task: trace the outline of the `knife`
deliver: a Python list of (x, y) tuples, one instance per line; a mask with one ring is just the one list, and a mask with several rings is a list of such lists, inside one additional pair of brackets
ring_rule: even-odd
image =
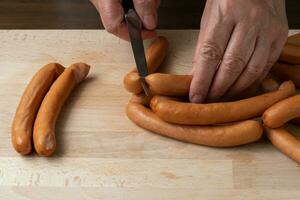
[(146, 95), (149, 96), (149, 89), (147, 84), (145, 80), (145, 78), (148, 74), (147, 62), (146, 61), (144, 47), (142, 37), (141, 35), (142, 31), (142, 22), (141, 20), (134, 9), (133, 2), (132, 0), (123, 0), (122, 3), (124, 10), (125, 14), (125, 18), (128, 28), (129, 35), (133, 52), (138, 72), (140, 76), (140, 81), (143, 89)]

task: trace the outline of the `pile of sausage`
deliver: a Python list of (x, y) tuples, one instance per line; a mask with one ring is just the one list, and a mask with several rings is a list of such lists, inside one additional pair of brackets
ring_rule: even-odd
[[(155, 73), (163, 61), (167, 53), (169, 45), (167, 39), (163, 37), (158, 37), (149, 47), (146, 52), (146, 58), (150, 75), (145, 78), (149, 88), (151, 96), (144, 96), (142, 87), (139, 82), (139, 76), (135, 68), (128, 73), (124, 78), (124, 87), (133, 95), (127, 106), (127, 117), (137, 125), (158, 134), (186, 142), (214, 147), (232, 147), (246, 144), (257, 141), (262, 137), (264, 130), (269, 139), (276, 147), (300, 164), (300, 142), (286, 130), (282, 126), (288, 121), (295, 118), (300, 117), (300, 96), (296, 95), (295, 85), (300, 87), (300, 69), (296, 66), (281, 63), (277, 63), (273, 68), (272, 72), (284, 81), (280, 86), (275, 80), (269, 78), (265, 80), (261, 86), (264, 89), (265, 93), (247, 98), (229, 102), (224, 102), (195, 104), (184, 101), (188, 94), (192, 77), (189, 75), (173, 75), (169, 74)], [(300, 34), (289, 38), (287, 45), (284, 49), (280, 59), (285, 62), (291, 60), (293, 64), (300, 64)], [(254, 118), (262, 116), (262, 120), (254, 120)], [(294, 41), (299, 41), (296, 46)]]
[(53, 154), (56, 148), (55, 127), (58, 116), (64, 103), (76, 85), (83, 81), (88, 74), (90, 69), (90, 66), (84, 63), (76, 63), (65, 69), (63, 66), (57, 63), (50, 63), (41, 68), (34, 76), (23, 93), (14, 117), (12, 128), (12, 142), (13, 146), (17, 152), (23, 155), (27, 155), (32, 151), (33, 147), (38, 154), (42, 156), (49, 156)]

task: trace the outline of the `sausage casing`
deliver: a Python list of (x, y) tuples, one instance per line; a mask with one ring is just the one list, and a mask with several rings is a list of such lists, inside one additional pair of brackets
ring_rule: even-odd
[(77, 84), (84, 80), (88, 73), (91, 66), (83, 63), (76, 63), (67, 68), (53, 84), (44, 99), (39, 109), (34, 125), (33, 137), (34, 145), (36, 151), (39, 155), (44, 156), (50, 156), (54, 152), (56, 147), (55, 130), (56, 121), (63, 105), (74, 88)]
[(209, 125), (244, 120), (253, 118), (261, 115), (264, 111), (275, 103), (279, 101), (295, 94), (295, 86), (291, 81), (287, 81), (282, 84), (277, 91), (272, 92), (253, 97), (250, 98), (232, 102), (216, 103), (201, 104), (189, 103), (180, 102), (164, 98), (160, 96), (156, 96), (152, 98), (150, 105), (155, 114), (165, 121), (178, 124), (193, 125)]
[(299, 164), (300, 164), (300, 143), (299, 139), (294, 136), (294, 135), (284, 128), (270, 129), (266, 128), (265, 130), (268, 138), (274, 146), (286, 155), (295, 161)]
[(296, 95), (283, 100), (273, 105), (265, 111), (262, 118), (265, 125), (270, 128), (278, 128), (282, 126), (287, 122), (298, 117), (300, 117), (300, 95)]
[(191, 143), (204, 145), (214, 147), (230, 147), (237, 146), (253, 142), (259, 140), (261, 136), (263, 131), (262, 126), (259, 122), (250, 120), (245, 121), (229, 125), (207, 126), (195, 126), (177, 125), (168, 123), (162, 120), (157, 116), (149, 109), (140, 104), (136, 103), (130, 102), (127, 107), (127, 116), (136, 124), (141, 127), (161, 135), (182, 141)]
[(291, 80), (296, 86), (296, 87), (300, 88), (300, 66), (288, 64), (282, 63), (277, 62), (272, 68), (270, 72), (280, 79), (284, 81)]
[(44, 97), (53, 83), (60, 75), (64, 71), (64, 67), (57, 63), (49, 63), (40, 69), (34, 76), (26, 88), (20, 101), (15, 114), (12, 127), (12, 142), (13, 146), (17, 152), (23, 155), (29, 154), (32, 149), (31, 139), (32, 141), (33, 127), (34, 122), (38, 110)]

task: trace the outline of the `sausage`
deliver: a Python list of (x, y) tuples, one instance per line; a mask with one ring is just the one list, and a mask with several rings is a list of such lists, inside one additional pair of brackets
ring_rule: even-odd
[(33, 126), (34, 122), (37, 112), (44, 97), (48, 91), (52, 84), (59, 76), (64, 70), (63, 66), (57, 63), (49, 63), (40, 69), (34, 76), (26, 88), (22, 96), (18, 106), (13, 120), (12, 129), (12, 143), (15, 150), (19, 153), (23, 155), (29, 154), (32, 149), (32, 143), (31, 145)]
[(300, 34), (296, 34), (289, 37), (288, 37), (287, 41), (284, 47), (283, 48), (282, 52), (279, 59), (284, 62), (292, 64), (300, 64)]
[(280, 61), (285, 62), (291, 64), (300, 64), (300, 45), (287, 44), (284, 46), (279, 59)]
[[(178, 97), (184, 96), (182, 97), (188, 96), (189, 92), (189, 90), (192, 78), (192, 75), (177, 75), (158, 73), (155, 73), (151, 74), (146, 77), (146, 81), (149, 87), (150, 93), (154, 95), (175, 96), (173, 97), (180, 96)], [(234, 97), (235, 99), (240, 98), (247, 96), (247, 97), (252, 96), (257, 93), (257, 92), (256, 88), (249, 88), (246, 92)]]
[(284, 81), (288, 80), (292, 80), (296, 86), (296, 87), (300, 88), (300, 66), (290, 65), (291, 64), (280, 63), (278, 62), (272, 67), (271, 72), (273, 74), (280, 79)]
[[(269, 92), (277, 90), (279, 87), (279, 83), (275, 80), (272, 78), (267, 78), (261, 83), (262, 87), (265, 92)], [(296, 125), (300, 125), (300, 118), (295, 118), (290, 121), (291, 123)]]
[(73, 89), (77, 84), (84, 80), (88, 73), (91, 66), (83, 63), (76, 63), (67, 68), (53, 84), (44, 99), (39, 109), (34, 125), (33, 137), (34, 145), (36, 151), (39, 155), (44, 156), (50, 156), (54, 151), (56, 147), (55, 130), (56, 121), (63, 105)]
[[(155, 72), (162, 63), (167, 54), (168, 48), (169, 48), (169, 44), (166, 38), (161, 36), (160, 36), (150, 45), (146, 51), (145, 56), (146, 56), (147, 66), (149, 74)], [(125, 87), (128, 91), (132, 93), (137, 94), (141, 93), (143, 89), (142, 88), (140, 84), (139, 78), (136, 67), (134, 67), (124, 78), (123, 82)]]
[(289, 44), (297, 45), (300, 46), (300, 33), (299, 33), (289, 36), (286, 43)]
[(148, 96), (143, 93), (139, 94), (133, 94), (130, 100), (130, 102), (139, 104), (147, 106), (149, 106), (152, 96)]
[(178, 124), (193, 125), (209, 125), (230, 122), (243, 120), (252, 118), (261, 115), (264, 111), (275, 103), (290, 96), (295, 94), (295, 87), (291, 80), (283, 83), (277, 91), (272, 92), (253, 97), (250, 98), (232, 102), (218, 103), (201, 104), (178, 102), (173, 100), (162, 98), (158, 96), (153, 97), (151, 101), (150, 106), (153, 111), (157, 115), (163, 120), (169, 122)]
[(146, 77), (146, 81), (152, 94), (158, 95), (173, 96), (187, 96), (189, 92), (190, 84), (192, 79), (192, 75), (174, 75), (158, 73), (155, 73), (151, 74)]
[(283, 100), (273, 105), (264, 112), (263, 117), (263, 121), (265, 125), (269, 128), (278, 128), (282, 126), (287, 122), (295, 118), (300, 117), (300, 95), (296, 95)]
[(277, 81), (272, 78), (268, 77), (269, 78), (266, 78), (262, 81), (261, 86), (264, 92), (272, 92), (278, 90), (278, 89), (280, 86), (280, 85)]
[(268, 138), (274, 146), (289, 157), (295, 161), (299, 164), (300, 164), (300, 142), (298, 138), (297, 138), (291, 133), (284, 128), (271, 129), (265, 128), (265, 131)]
[(193, 126), (179, 125), (168, 123), (162, 120), (151, 111), (151, 110), (140, 104), (131, 102), (127, 105), (127, 117), (137, 125), (143, 128), (158, 134), (175, 139), (180, 141), (214, 147), (230, 147), (237, 146), (250, 143), (258, 140), (261, 138), (263, 130), (261, 123), (256, 121), (250, 120), (228, 125), (208, 126)]

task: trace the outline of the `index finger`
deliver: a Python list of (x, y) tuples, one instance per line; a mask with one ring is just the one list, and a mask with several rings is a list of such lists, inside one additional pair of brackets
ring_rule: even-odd
[[(122, 39), (129, 41), (129, 35), (127, 25), (124, 19), (124, 10), (120, 0), (91, 0), (91, 1), (94, 5), (98, 11), (101, 17), (103, 25), (108, 32), (113, 34), (117, 36)], [(142, 30), (142, 38), (145, 39), (151, 38), (155, 36), (155, 31)]]

